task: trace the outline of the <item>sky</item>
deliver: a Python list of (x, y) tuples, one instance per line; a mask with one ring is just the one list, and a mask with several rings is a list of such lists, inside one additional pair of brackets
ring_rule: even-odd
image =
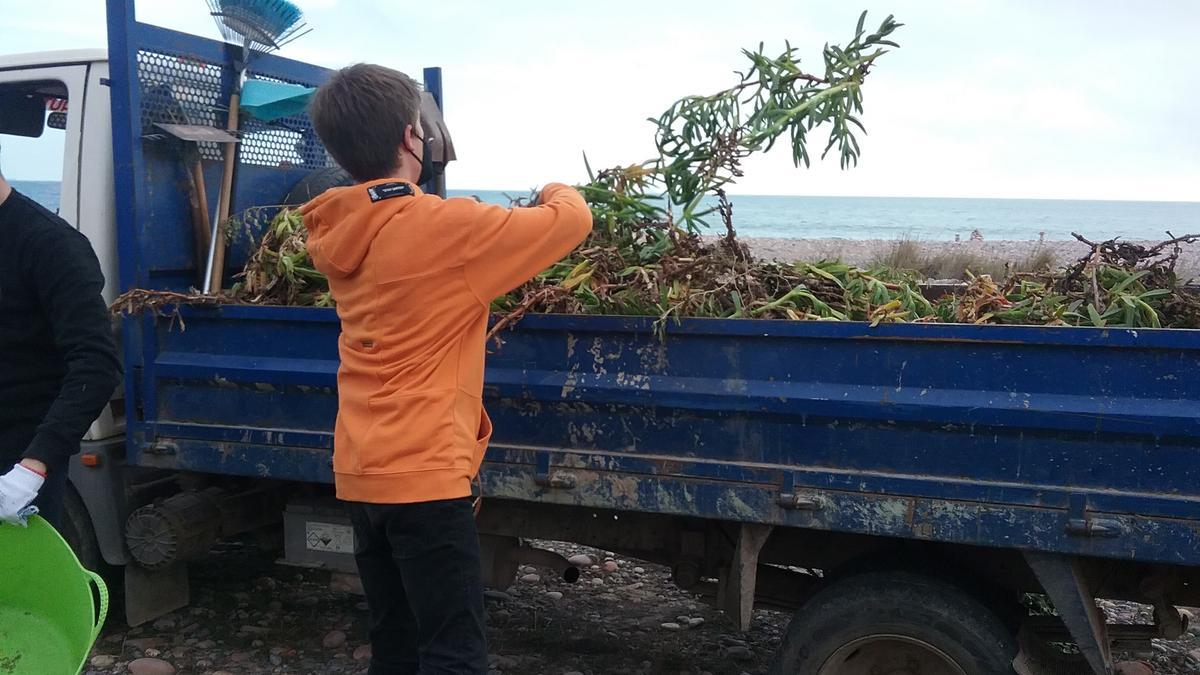
[[(654, 156), (653, 127), (648, 121), (681, 96), (710, 93), (733, 84), (745, 61), (739, 50), (764, 42), (771, 52), (790, 40), (810, 67), (820, 71), (822, 44), (846, 42), (862, 9), (869, 10), (868, 26), (893, 13), (904, 25), (893, 37), (902, 47), (882, 57), (863, 85), (866, 129), (859, 167), (842, 172), (834, 155), (809, 169), (794, 169), (786, 150), (751, 159), (733, 194), (1053, 198), (1200, 201), (1200, 71), (1193, 63), (1194, 28), (1200, 24), (1200, 3), (1180, 1), (1038, 0), (746, 0), (608, 0), (601, 2), (442, 0), (436, 3), (398, 3), (387, 0), (297, 0), (314, 31), (283, 50), (282, 55), (331, 67), (374, 61), (418, 76), (425, 65), (444, 68), (445, 114), (459, 156), (446, 175), (451, 188), (521, 190), (552, 181), (579, 182), (586, 178), (582, 157), (585, 151), (593, 167), (629, 164)], [(0, 50), (10, 53), (105, 45), (104, 4), (96, 0), (41, 0), (10, 4), (0, 16)], [(214, 38), (219, 36), (202, 0), (145, 0), (137, 4), (139, 20)], [(48, 163), (33, 143), (0, 139), (4, 172), (11, 178), (46, 178)]]

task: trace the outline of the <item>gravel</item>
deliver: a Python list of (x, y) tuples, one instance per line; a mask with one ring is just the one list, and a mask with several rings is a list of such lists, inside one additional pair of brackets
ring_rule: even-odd
[(326, 634), (322, 641), (322, 646), (327, 649), (337, 649), (345, 645), (348, 636), (342, 631), (338, 630), (334, 630)]
[[(487, 593), (490, 675), (657, 675), (737, 675), (765, 673), (787, 625), (787, 614), (755, 610), (751, 632), (738, 633), (723, 613), (673, 585), (667, 568), (571, 544), (541, 543), (567, 556), (581, 571), (580, 583), (568, 584), (543, 569), (536, 580), (520, 581), (504, 592)], [(276, 555), (238, 544), (225, 544), (192, 566), (192, 605), (149, 625), (131, 629), (111, 619), (84, 670), (85, 675), (187, 675), (364, 674), (371, 655), (366, 638), (366, 607), (359, 596), (333, 589), (329, 572), (276, 565)], [(1158, 675), (1181, 675), (1200, 672), (1200, 627), (1180, 641), (1155, 641), (1152, 655), (1128, 655), (1152, 663)], [(1150, 608), (1128, 603), (1103, 603), (1112, 621), (1145, 622)], [(616, 565), (612, 572), (595, 563), (611, 559)]]
[[(1120, 657), (1146, 662), (1152, 666), (1156, 675), (1173, 674), (1183, 675), (1200, 673), (1200, 627), (1192, 623), (1187, 634), (1176, 640), (1153, 640), (1151, 654), (1125, 654)], [(1119, 624), (1153, 624), (1153, 610), (1151, 606), (1134, 603), (1105, 601), (1098, 603), (1107, 616), (1109, 622)], [(1183, 609), (1184, 613), (1189, 616), (1196, 615), (1196, 610)]]

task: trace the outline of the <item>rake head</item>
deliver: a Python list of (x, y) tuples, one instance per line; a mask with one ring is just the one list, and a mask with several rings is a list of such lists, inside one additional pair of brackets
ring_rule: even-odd
[(225, 40), (242, 45), (259, 52), (269, 52), (277, 49), (307, 32), (301, 9), (286, 0), (206, 0), (211, 12)]

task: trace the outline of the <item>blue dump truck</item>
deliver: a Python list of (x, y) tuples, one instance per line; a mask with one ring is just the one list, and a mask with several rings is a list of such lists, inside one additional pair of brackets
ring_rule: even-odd
[[(1179, 636), (1187, 627), (1178, 606), (1200, 605), (1200, 331), (687, 319), (657, 335), (649, 318), (539, 315), (524, 318), (489, 354), (484, 398), (496, 428), (481, 476), (485, 576), (495, 588), (508, 586), (519, 563), (546, 565), (572, 577), (568, 562), (526, 542), (545, 539), (581, 542), (670, 566), (677, 585), (710, 598), (744, 629), (755, 605), (796, 612), (778, 656), (778, 672), (830, 675), (840, 673), (1111, 673), (1113, 651), (1146, 649), (1151, 638)], [(226, 305), (126, 316), (121, 323), (126, 376), (124, 389), (93, 428), (71, 472), (67, 534), (85, 562), (123, 574), (126, 615), (135, 624), (188, 603), (186, 565), (221, 539), (254, 531), (282, 532), (286, 562), (352, 572), (353, 534), (332, 496), (331, 460), (339, 325), (334, 309)], [(92, 239), (109, 278), (108, 294), (135, 289), (186, 291), (198, 278), (186, 144), (161, 132), (160, 122), (223, 127), (240, 48), (136, 22), (132, 0), (108, 0), (108, 50), (0, 58), (0, 89), (61, 102), (46, 122), (65, 139), (61, 213)], [(239, 142), (233, 211), (277, 204), (333, 167), (303, 113), (268, 123), (245, 120)], [(249, 78), (316, 86), (328, 70), (275, 56), (260, 56), (251, 63)], [(1152, 625), (1108, 626), (1095, 598), (1132, 600), (1154, 606)], [(220, 184), (222, 147), (205, 141), (194, 146), (206, 184)], [(441, 104), (441, 72), (425, 70), (425, 91)], [(246, 260), (236, 245), (230, 251), (226, 284)], [(1029, 597), (1049, 598), (1054, 612), (1029, 612)]]

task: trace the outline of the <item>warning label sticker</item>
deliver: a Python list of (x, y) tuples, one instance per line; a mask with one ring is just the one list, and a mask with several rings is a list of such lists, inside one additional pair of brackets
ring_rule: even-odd
[(308, 550), (323, 552), (354, 554), (354, 534), (351, 526), (320, 522), (307, 521), (306, 526), (306, 546)]

